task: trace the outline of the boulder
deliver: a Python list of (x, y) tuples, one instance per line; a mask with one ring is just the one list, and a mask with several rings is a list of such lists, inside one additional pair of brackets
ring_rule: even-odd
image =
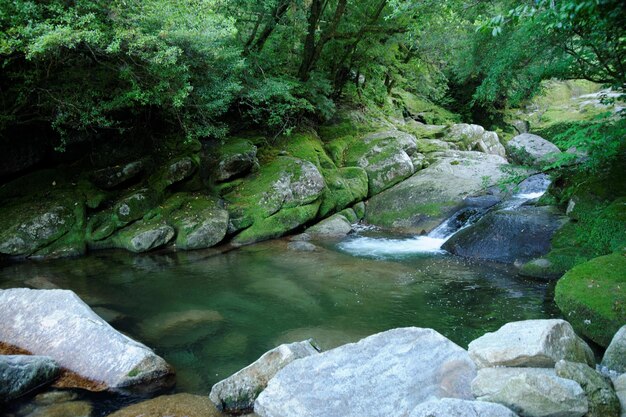
[(516, 120), (511, 123), (511, 124), (516, 131), (520, 134), (527, 133), (530, 131), (530, 122), (526, 120)]
[(362, 139), (366, 143), (375, 143), (382, 146), (392, 144), (399, 146), (403, 150), (411, 157), (417, 150), (417, 139), (414, 135), (398, 130), (392, 129), (371, 134)]
[(550, 252), (552, 235), (567, 221), (566, 217), (561, 215), (555, 208), (547, 206), (537, 207), (525, 206), (512, 210), (501, 210), (490, 212), (474, 224), (460, 231), (446, 241), (442, 248), (454, 254), (469, 258), (497, 261), (507, 263), (526, 262)]
[(342, 214), (337, 213), (328, 218), (323, 220), (307, 229), (307, 234), (314, 238), (322, 238), (341, 237), (346, 235), (351, 232), (352, 228), (351, 222)]
[(476, 378), (472, 381), (471, 386), (473, 395), (477, 398), (488, 397), (496, 394), (503, 389), (509, 379), (524, 375), (544, 375), (556, 377), (556, 371), (552, 368), (543, 368), (521, 367), (514, 368), (504, 367), (496, 367), (494, 368), (482, 368), (478, 370)]
[(371, 417), (399, 415), (407, 415), (418, 405), (427, 400), (446, 397), (465, 399), (471, 399), (470, 383), (475, 375), (475, 369), (466, 351), (431, 329), (409, 328), (399, 328), (373, 335), (356, 343), (348, 344), (320, 354), (307, 357), (293, 362), (278, 372), (258, 398), (253, 409), (260, 417), (319, 417), (334, 416), (353, 417), (366, 415)]
[(221, 146), (217, 152), (218, 160), (214, 168), (214, 176), (217, 181), (226, 181), (245, 174), (249, 173), (254, 167), (258, 165), (257, 154), (257, 147), (247, 139), (231, 138), (226, 143)]
[(357, 166), (363, 168), (366, 172), (368, 176), (368, 195), (375, 195), (401, 181), (408, 177), (414, 173), (414, 168), (410, 157), (407, 153), (400, 145), (393, 142), (389, 142), (385, 139), (371, 140), (364, 139), (363, 142), (348, 148), (346, 156), (346, 164), (350, 166)]
[(417, 406), (408, 417), (518, 417), (515, 413), (506, 407), (499, 404), (479, 401), (474, 401), (446, 398), (437, 400), (427, 401)]
[(108, 417), (221, 417), (224, 415), (219, 412), (211, 401), (205, 396), (182, 393), (181, 394), (167, 395), (161, 396), (129, 406), (109, 415)]
[(7, 402), (19, 397), (51, 382), (56, 379), (59, 373), (59, 368), (52, 358), (43, 356), (13, 355), (0, 355), (0, 403)]
[(63, 368), (78, 376), (80, 378), (69, 378), (65, 386), (77, 386), (95, 390), (121, 388), (135, 385), (160, 382), (172, 372), (167, 363), (147, 347), (118, 332), (97, 315), (72, 291), (64, 290), (46, 290), (10, 289), (0, 291), (0, 320), (3, 324), (0, 328), (0, 342), (29, 352), (35, 355), (43, 355), (51, 357)]
[(577, 336), (569, 323), (560, 319), (549, 319), (545, 320), (529, 320), (507, 323), (495, 332), (487, 333), (469, 344), (469, 355), (479, 368), (500, 366), (519, 367), (552, 367), (561, 359), (588, 364), (593, 366), (595, 362), (593, 353), (587, 344)]
[(325, 182), (319, 170), (313, 163), (296, 158), (285, 156), (279, 156), (267, 165), (262, 165), (259, 171), (248, 177), (232, 190), (224, 196), (230, 216), (229, 229), (231, 233), (243, 230), (233, 241), (236, 245), (247, 244), (281, 236), (313, 219), (319, 210), (320, 198), (325, 187)]
[(624, 373), (614, 379), (613, 380), (614, 389), (617, 396), (620, 402), (621, 406), (621, 413), (620, 417), (626, 417), (626, 373)]
[(437, 139), (418, 139), (417, 143), (417, 147), (418, 151), (422, 154), (428, 154), (434, 152), (439, 152), (451, 150), (458, 150), (458, 147), (454, 143), (450, 143), (443, 140)]
[(599, 345), (607, 347), (616, 333), (626, 322), (626, 309), (621, 307), (626, 303), (626, 258), (622, 253), (617, 252), (612, 254), (595, 258), (576, 266), (567, 272), (557, 283), (555, 290), (555, 301), (565, 317), (579, 333), (589, 338)]
[(448, 131), (444, 138), (445, 141), (454, 143), (461, 150), (472, 150), (505, 157), (506, 151), (495, 132), (487, 131), (481, 126), (473, 124), (454, 124)]
[(626, 373), (626, 324), (618, 330), (605, 352), (601, 364), (605, 367), (619, 373)]
[(365, 219), (369, 224), (398, 229), (412, 233), (429, 232), (454, 213), (467, 205), (466, 198), (479, 193), (507, 175), (500, 169), (507, 166), (506, 160), (500, 156), (474, 152), (449, 151), (431, 154), (437, 159), (434, 163), (397, 185), (371, 198), (368, 203)]
[(176, 237), (175, 242), (177, 248), (185, 250), (208, 248), (217, 244), (223, 240), (227, 232), (229, 216), (228, 211), (220, 207), (218, 203), (214, 198), (204, 195), (192, 195), (184, 198), (184, 202), (179, 205), (177, 209), (167, 216), (167, 221), (176, 229)]
[(198, 164), (190, 157), (183, 157), (169, 162), (166, 169), (161, 173), (160, 184), (164, 186), (168, 186), (186, 179), (195, 173)]
[(516, 136), (507, 143), (507, 149), (510, 156), (518, 163), (532, 165), (540, 168), (544, 165), (554, 162), (556, 157), (561, 151), (555, 145), (539, 136), (528, 133), (523, 133)]
[(122, 225), (123, 225), (141, 218), (158, 203), (158, 198), (157, 194), (154, 190), (147, 188), (143, 188), (132, 192), (116, 203), (113, 208), (113, 213), (119, 220)]
[(478, 400), (502, 404), (520, 415), (526, 417), (581, 417), (588, 412), (588, 404), (585, 393), (577, 382), (545, 373), (529, 372), (522, 372), (517, 375), (498, 381), (501, 387), (485, 395), (478, 396)]
[(128, 163), (105, 168), (94, 171), (90, 178), (96, 186), (106, 190), (114, 188), (136, 177), (144, 171), (145, 167), (145, 163), (143, 160), (139, 160)]
[(311, 340), (281, 345), (267, 352), (252, 364), (229, 377), (217, 383), (212, 387), (209, 397), (219, 410), (235, 414), (239, 414), (252, 411), (256, 399), (276, 373), (295, 360), (309, 356), (319, 354)]
[(114, 247), (121, 248), (137, 253), (147, 252), (165, 245), (172, 240), (175, 235), (175, 231), (173, 227), (157, 219), (148, 221), (144, 220), (138, 221), (120, 230), (112, 236), (111, 241)]
[[(69, 246), (74, 255), (84, 253), (85, 247), (84, 239), (82, 230), (85, 219), (85, 204), (73, 193), (51, 190), (51, 195), (45, 198), (24, 198), (17, 200), (4, 200), (2, 206), (2, 215), (0, 219), (0, 254), (19, 257), (34, 255), (41, 251), (60, 243), (64, 246)], [(76, 242), (63, 241), (68, 239)]]
[(620, 413), (620, 403), (610, 380), (585, 364), (571, 362), (560, 360), (555, 367), (557, 376), (575, 381), (581, 386), (585, 393), (588, 401), (589, 410), (585, 417), (619, 417)]

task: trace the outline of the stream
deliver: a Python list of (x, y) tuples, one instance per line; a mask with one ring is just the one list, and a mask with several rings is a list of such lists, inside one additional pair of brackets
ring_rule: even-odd
[[(208, 394), (213, 384), (249, 364), (266, 351), (281, 343), (313, 338), (322, 349), (327, 349), (396, 327), (413, 326), (433, 328), (464, 348), (472, 340), (510, 321), (558, 317), (550, 284), (520, 278), (513, 268), (503, 264), (475, 262), (450, 255), (440, 247), (455, 232), (477, 220), (487, 210), (474, 210), (460, 222), (458, 213), (427, 236), (400, 238), (366, 227), (338, 242), (315, 242), (317, 249), (311, 252), (296, 252), (288, 249), (288, 239), (274, 240), (224, 253), (214, 251), (168, 252), (134, 255), (124, 251), (100, 251), (81, 258), (51, 261), (14, 263), (0, 268), (0, 288), (29, 287), (44, 288), (60, 287), (73, 290), (117, 329), (148, 345), (177, 369), (177, 383), (173, 391)], [(137, 396), (81, 393), (94, 404), (94, 416), (103, 416), (122, 406), (140, 400)], [(522, 190), (495, 207), (512, 210), (544, 193), (533, 186)]]

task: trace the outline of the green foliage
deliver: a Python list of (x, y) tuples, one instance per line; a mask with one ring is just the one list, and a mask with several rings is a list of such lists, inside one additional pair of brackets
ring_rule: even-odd
[(0, 109), (0, 132), (10, 126), (39, 122), (49, 124), (68, 141), (72, 132), (114, 129), (119, 132), (139, 128), (146, 123), (157, 123), (173, 130), (183, 130), (188, 138), (218, 134), (224, 130), (219, 120), (241, 87), (235, 76), (242, 63), (234, 39), (236, 32), (232, 20), (216, 13), (210, 0), (187, 0), (176, 2), (157, 0), (140, 1), (133, 0), (105, 2), (97, 0), (81, 0), (74, 2), (51, 0), (46, 2), (24, 1), (8, 1), (0, 3), (0, 64), (3, 69), (0, 84), (5, 98)]

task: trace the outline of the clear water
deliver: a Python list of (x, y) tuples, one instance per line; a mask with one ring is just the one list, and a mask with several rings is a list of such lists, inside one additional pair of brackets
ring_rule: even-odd
[[(148, 345), (178, 369), (176, 391), (207, 394), (213, 384), (252, 362), (267, 350), (285, 342), (314, 338), (322, 348), (326, 349), (395, 327), (414, 326), (433, 328), (465, 348), (473, 339), (510, 321), (559, 316), (547, 284), (522, 279), (502, 265), (469, 262), (438, 251), (422, 253), (402, 249), (406, 241), (395, 241), (387, 236), (390, 250), (383, 256), (348, 254), (336, 243), (319, 244), (315, 252), (295, 252), (287, 248), (288, 241), (272, 241), (217, 255), (211, 251), (135, 255), (124, 252), (99, 252), (78, 259), (13, 264), (0, 269), (0, 288), (50, 285), (73, 290), (98, 312), (108, 318), (113, 326)], [(217, 322), (190, 322), (164, 331), (158, 326), (175, 315), (216, 317), (205, 310), (217, 312), (223, 319)], [(136, 399), (113, 397), (102, 394), (91, 397), (100, 415)]]

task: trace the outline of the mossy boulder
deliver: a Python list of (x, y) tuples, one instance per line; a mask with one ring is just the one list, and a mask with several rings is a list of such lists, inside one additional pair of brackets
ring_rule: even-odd
[(231, 243), (236, 246), (250, 244), (264, 240), (280, 237), (309, 222), (316, 218), (320, 205), (319, 201), (310, 204), (282, 209), (269, 217), (257, 221), (251, 226), (236, 236)]
[(368, 191), (368, 175), (362, 167), (338, 167), (335, 162), (328, 154), (321, 140), (312, 133), (301, 133), (282, 138), (277, 146), (289, 155), (309, 162), (315, 165), (324, 178), (325, 182), (319, 216), (323, 217), (347, 207), (366, 198)]
[(217, 154), (215, 165), (213, 168), (213, 173), (216, 180), (220, 182), (229, 180), (236, 177), (249, 173), (254, 167), (258, 165), (257, 154), (257, 148), (250, 140), (243, 138), (228, 138), (224, 144), (218, 147), (216, 154)]
[(166, 217), (168, 223), (176, 229), (176, 247), (185, 250), (207, 248), (215, 245), (222, 241), (226, 234), (229, 220), (228, 211), (219, 206), (218, 202), (214, 197), (198, 194), (194, 195), (182, 194), (177, 194), (164, 203), (165, 207), (176, 206)]
[(85, 252), (84, 228), (86, 215), (85, 196), (81, 187), (56, 171), (47, 170), (34, 173), (7, 184), (0, 188), (0, 208), (2, 212), (0, 219), (0, 254), (17, 257), (33, 256), (42, 257), (51, 257), (60, 256), (64, 253), (78, 255)]
[(365, 219), (367, 223), (414, 233), (429, 232), (452, 214), (465, 206), (467, 197), (483, 192), (506, 175), (501, 168), (508, 166), (506, 160), (500, 156), (474, 152), (450, 151), (436, 154), (436, 162), (415, 174), (408, 179), (373, 197), (369, 200)]
[(156, 205), (159, 199), (159, 195), (152, 188), (143, 188), (132, 192), (121, 199), (113, 206), (113, 214), (123, 225), (141, 218), (151, 209)]
[(139, 220), (124, 228), (115, 233), (110, 239), (110, 246), (120, 248), (136, 253), (146, 252), (163, 246), (171, 241), (175, 235), (175, 229), (159, 218), (155, 218), (150, 220)]
[(146, 168), (146, 162), (143, 160), (138, 160), (123, 164), (103, 168), (95, 171), (90, 175), (91, 179), (96, 186), (108, 190), (114, 188), (131, 180), (139, 176)]
[(460, 121), (460, 117), (425, 99), (417, 96), (404, 90), (398, 89), (394, 89), (392, 96), (397, 106), (401, 109), (403, 114), (407, 117), (427, 124), (438, 125), (452, 123)]
[(613, 336), (626, 321), (626, 255), (620, 251), (612, 254), (596, 258), (575, 267), (566, 273), (557, 283), (555, 291), (555, 301), (563, 313), (564, 317), (571, 323), (578, 332), (604, 347), (608, 346)]
[(354, 140), (349, 144), (344, 154), (344, 163), (348, 166), (357, 166), (363, 168), (368, 174), (368, 196), (377, 194), (386, 189), (411, 176), (414, 172), (413, 163), (407, 151), (413, 154), (417, 151), (417, 142), (414, 137), (403, 132), (386, 130)]
[(460, 150), (473, 150), (505, 157), (506, 153), (505, 147), (501, 144), (498, 136), (496, 132), (486, 131), (482, 126), (473, 124), (454, 124), (445, 134), (443, 140), (454, 143)]
[(233, 240), (237, 244), (246, 244), (280, 236), (313, 219), (319, 209), (321, 197), (325, 187), (324, 179), (316, 166), (311, 162), (288, 156), (280, 156), (261, 167), (258, 172), (245, 179), (224, 196), (230, 216), (229, 231), (234, 232), (246, 229)]

